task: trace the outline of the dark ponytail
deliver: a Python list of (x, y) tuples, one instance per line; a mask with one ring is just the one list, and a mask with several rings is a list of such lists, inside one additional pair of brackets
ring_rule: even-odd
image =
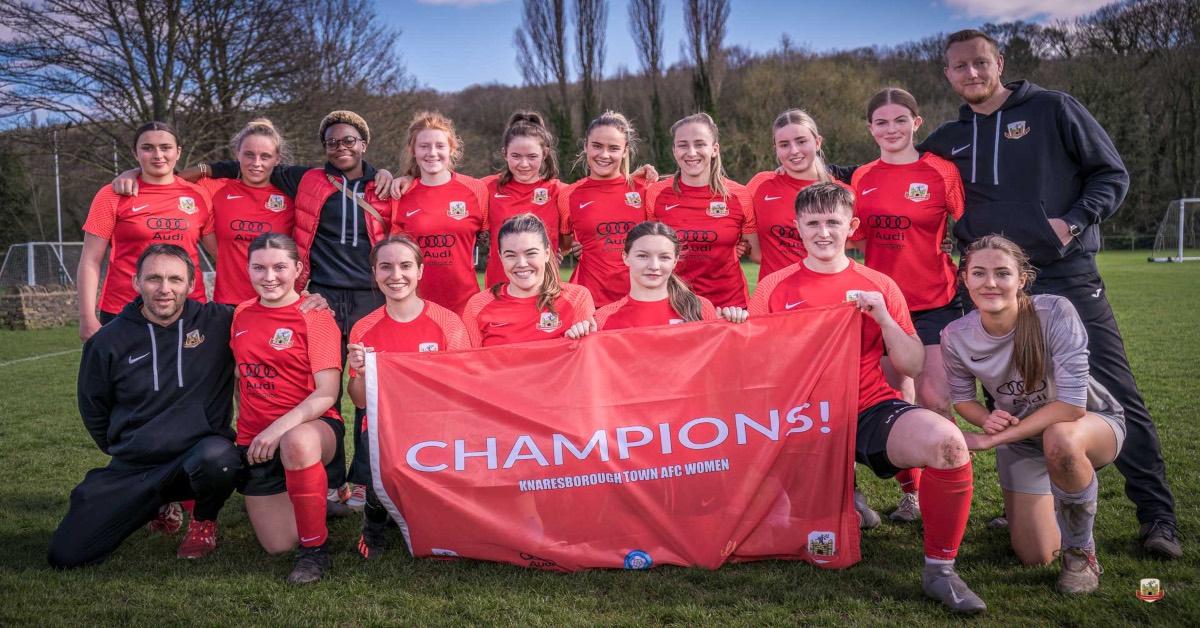
[(1024, 281), (1024, 287), (1018, 294), (1018, 310), (1013, 339), (1013, 364), (1024, 382), (1026, 390), (1035, 389), (1044, 379), (1046, 370), (1045, 361), (1046, 343), (1035, 306), (1029, 293), (1030, 288), (1036, 276), (1036, 271), (1030, 263), (1028, 255), (1016, 244), (1001, 235), (988, 235), (978, 239), (967, 248), (961, 272), (965, 276), (972, 254), (982, 250), (994, 250), (1010, 256), (1016, 263), (1018, 274)]
[[(673, 310), (686, 322), (698, 321), (702, 319), (701, 304), (699, 297), (692, 291), (682, 279), (672, 272), (667, 281), (668, 299)], [(635, 241), (646, 236), (662, 236), (672, 242), (677, 260), (681, 253), (681, 244), (674, 230), (669, 226), (660, 222), (644, 221), (632, 228), (626, 236), (624, 248), (625, 254), (629, 254)]]
[(518, 137), (529, 137), (537, 140), (541, 144), (544, 155), (542, 165), (539, 174), (542, 181), (558, 178), (559, 169), (554, 137), (547, 128), (541, 114), (533, 111), (522, 110), (513, 113), (503, 134), (502, 145), (502, 166), (497, 182), (497, 186), (500, 190), (514, 179), (507, 165), (507, 153), (508, 147), (512, 140)]

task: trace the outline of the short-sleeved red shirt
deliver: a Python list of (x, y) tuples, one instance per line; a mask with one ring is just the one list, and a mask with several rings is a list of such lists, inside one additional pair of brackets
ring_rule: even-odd
[(855, 213), (861, 223), (850, 239), (864, 241), (866, 265), (902, 282), (901, 288), (912, 310), (919, 311), (946, 306), (956, 295), (956, 268), (951, 256), (940, 249), (947, 227), (947, 217), (959, 219), (963, 214), (964, 194), (959, 172), (953, 164), (931, 153), (926, 153), (917, 161), (909, 164), (895, 165), (876, 160), (858, 168), (853, 175), (852, 184), (856, 197)]
[[(597, 310), (595, 316), (597, 327), (601, 330), (609, 330), (661, 325), (680, 324), (685, 322), (673, 307), (668, 297), (657, 301), (639, 301), (627, 296)], [(701, 309), (701, 320), (717, 320), (716, 311), (710, 300), (698, 296)]]
[(697, 294), (707, 298), (718, 307), (732, 306), (745, 307), (747, 302), (747, 285), (735, 248), (744, 234), (756, 234), (757, 227), (753, 205), (745, 187), (731, 180), (724, 181), (729, 194), (723, 198), (713, 193), (708, 186), (690, 186), (680, 182), (678, 193), (674, 188), (672, 178), (654, 183), (646, 193), (652, 214), (660, 221), (672, 227), (683, 245), (683, 250), (675, 272)]
[[(863, 291), (880, 292), (891, 316), (905, 333), (914, 335), (915, 331), (903, 294), (893, 281), (883, 274), (850, 260), (849, 266), (841, 272), (829, 274), (812, 271), (802, 263), (794, 264), (763, 279), (758, 285), (749, 307), (751, 316), (846, 303), (852, 292)], [(860, 362), (859, 412), (888, 399), (900, 399), (900, 395), (888, 385), (880, 364), (884, 349), (882, 330), (870, 316), (863, 314)]]
[[(400, 322), (390, 317), (384, 305), (368, 314), (354, 325), (349, 336), (349, 343), (361, 344), (378, 352), (436, 352), (471, 348), (470, 340), (461, 319), (450, 310), (429, 301), (424, 301), (424, 306), (420, 314), (412, 321)], [(358, 374), (353, 367), (350, 371), (350, 378), (357, 378)]]
[[(300, 312), (300, 301), (284, 307), (272, 308), (264, 306), (255, 299), (239, 305), (234, 313), (230, 344), (235, 359), (238, 388), (237, 444), (246, 446), (263, 430), (281, 416), (296, 407), (315, 390), (315, 373), (328, 369), (340, 369), (340, 332), (330, 310)], [(336, 406), (326, 411), (322, 416), (342, 420)]]
[(107, 273), (101, 291), (99, 306), (102, 311), (115, 315), (137, 296), (132, 282), (135, 275), (137, 258), (151, 244), (175, 244), (188, 252), (196, 269), (195, 285), (189, 297), (200, 302), (207, 300), (198, 251), (201, 237), (213, 230), (211, 204), (207, 191), (176, 176), (170, 184), (150, 184), (138, 177), (139, 196), (119, 196), (107, 185), (100, 189), (93, 199), (83, 231), (109, 241), (111, 246)]
[(553, 302), (554, 312), (537, 307), (538, 296), (520, 298), (511, 296), (507, 293), (505, 284), (499, 287), (498, 295), (494, 295), (491, 288), (472, 297), (463, 315), (463, 321), (473, 348), (559, 338), (573, 325), (594, 315), (595, 309), (590, 293), (584, 287), (564, 282), (560, 296)]
[(641, 179), (628, 181), (623, 178), (604, 180), (586, 178), (559, 191), (558, 202), (562, 233), (568, 233), (583, 246), (580, 258), (570, 281), (586, 288), (592, 295), (598, 305), (606, 305), (628, 294), (630, 288), (628, 270), (623, 261), (625, 235), (638, 223), (653, 219), (653, 214), (646, 202), (646, 191)]
[(449, 182), (436, 186), (427, 186), (418, 181), (394, 204), (392, 218), (392, 233), (403, 233), (413, 238), (423, 250), (424, 272), (419, 292), (420, 296), (458, 313), (462, 312), (467, 302), (480, 288), (474, 268), (477, 234), (489, 228), (489, 208), (487, 187), (479, 180), (455, 172)]
[(500, 188), (498, 175), (491, 175), (483, 179), (488, 191), (489, 232), (490, 236), (488, 261), (485, 276), (485, 288), (506, 280), (499, 254), (498, 232), (506, 219), (524, 213), (532, 213), (540, 218), (545, 224), (553, 253), (559, 250), (560, 219), (557, 196), (562, 185), (556, 178), (527, 184), (511, 181)]
[(251, 242), (263, 233), (272, 232), (292, 236), (295, 219), (294, 200), (274, 186), (252, 187), (237, 179), (215, 179), (205, 178), (196, 183), (210, 193), (212, 200), (213, 225), (217, 240), (217, 270), (213, 301), (234, 305), (258, 297), (248, 277), (248, 249)]

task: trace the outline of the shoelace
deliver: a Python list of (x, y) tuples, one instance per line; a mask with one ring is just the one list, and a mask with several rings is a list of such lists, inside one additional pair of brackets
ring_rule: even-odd
[(1075, 552), (1082, 553), (1086, 559), (1086, 567), (1089, 568), (1099, 575), (1104, 573), (1104, 569), (1099, 563), (1094, 553), (1089, 553), (1081, 549), (1071, 548), (1065, 550), (1061, 549), (1054, 551), (1053, 555), (1056, 559), (1061, 557), (1068, 552), (1075, 553)]
[(1169, 540), (1173, 542), (1178, 541), (1178, 533), (1176, 527), (1168, 523), (1161, 521), (1155, 521), (1145, 537), (1148, 538), (1155, 535), (1155, 533), (1160, 531)]

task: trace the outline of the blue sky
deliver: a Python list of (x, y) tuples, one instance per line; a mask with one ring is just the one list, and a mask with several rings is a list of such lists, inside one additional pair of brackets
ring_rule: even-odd
[[(1018, 19), (1041, 22), (1074, 17), (1107, 3), (1103, 0), (845, 0), (839, 2), (794, 0), (732, 0), (725, 44), (738, 45), (760, 52), (778, 47), (782, 34), (787, 33), (795, 45), (821, 51), (902, 43), (935, 33), (976, 26), (985, 22)], [(454, 91), (476, 83), (519, 84), (522, 79), (514, 61), (513, 34), (521, 20), (521, 0), (375, 0), (380, 17), (403, 32), (396, 45), (409, 71), (421, 84), (443, 91)], [(639, 64), (628, 26), (626, 0), (610, 0), (607, 30), (605, 74), (613, 74), (621, 65), (636, 72)], [(665, 55), (669, 65), (682, 59), (681, 46), (683, 35), (681, 0), (666, 0)]]

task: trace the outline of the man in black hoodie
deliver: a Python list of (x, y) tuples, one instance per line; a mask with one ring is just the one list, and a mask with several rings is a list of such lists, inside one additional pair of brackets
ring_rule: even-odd
[(1126, 495), (1135, 503), (1145, 548), (1161, 556), (1174, 559), (1183, 553), (1176, 527), (1173, 496), (1168, 485), (1157, 433), (1134, 379), (1094, 258), (1101, 244), (1099, 222), (1115, 214), (1129, 187), (1129, 174), (1107, 133), (1079, 102), (1065, 93), (1043, 89), (1024, 80), (1001, 85), (1004, 60), (994, 39), (978, 30), (963, 30), (949, 36), (946, 47), (946, 78), (964, 101), (958, 120), (941, 125), (920, 147), (957, 164), (966, 190), (966, 212), (953, 231), (961, 248), (987, 233), (1003, 234), (1024, 248), (1039, 272), (1031, 291), (1062, 296), (1072, 301), (1085, 325), (1089, 339), (1090, 375), (1111, 392), (1125, 409), (1128, 435), (1116, 466), (1126, 478)]
[(186, 299), (194, 282), (195, 269), (188, 254), (177, 245), (159, 244), (148, 247), (137, 262), (135, 285), (140, 296), (85, 343), (78, 378), (78, 405), (86, 428), (101, 450), (113, 458), (106, 467), (91, 470), (71, 494), (69, 510), (51, 539), (47, 561), (56, 568), (74, 567), (103, 561), (132, 533), (156, 517), (161, 506), (172, 501), (196, 499), (192, 521), (177, 554), (182, 558), (200, 558), (215, 549), (217, 513), (231, 494), (242, 462), (230, 429), (234, 376), (229, 337), (233, 308), (215, 303), (203, 304)]

